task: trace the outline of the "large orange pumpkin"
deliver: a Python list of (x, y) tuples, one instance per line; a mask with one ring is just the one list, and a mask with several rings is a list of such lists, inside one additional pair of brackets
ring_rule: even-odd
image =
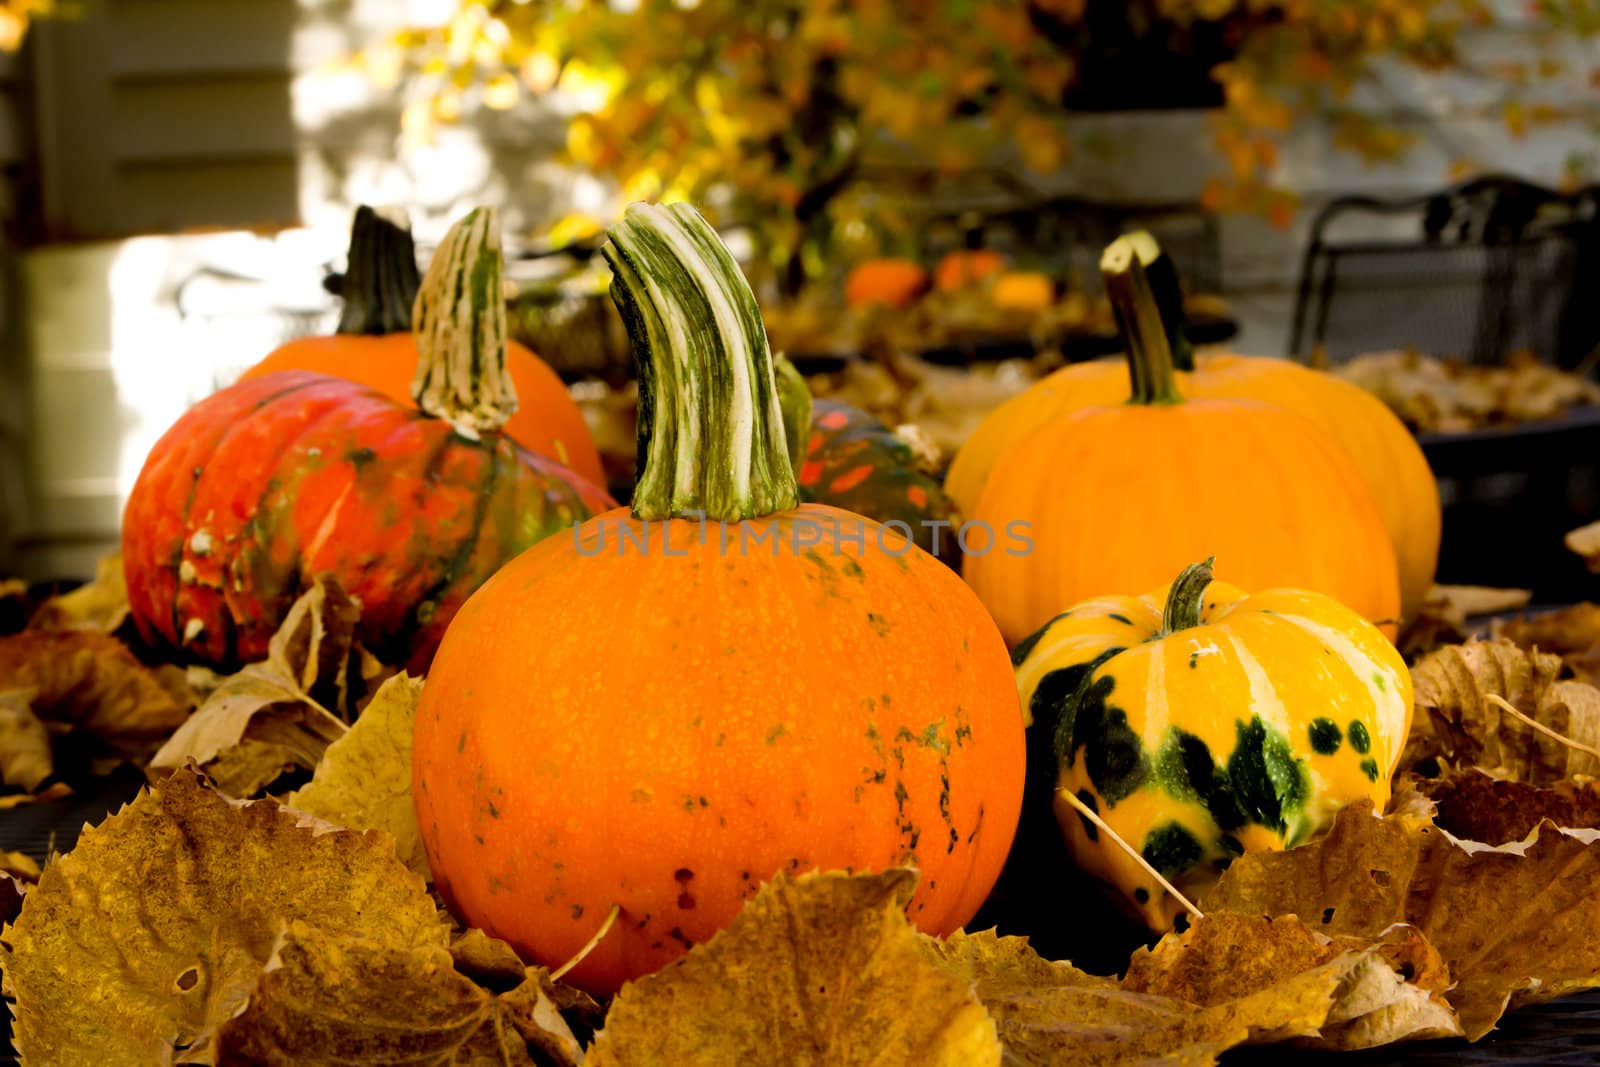
[[(406, 229), (364, 205), (356, 212), (342, 294), (344, 307), (336, 334), (299, 338), (282, 345), (240, 376), (245, 380), (284, 370), (310, 370), (362, 383), (401, 403), (410, 404), (418, 355), (410, 319), (419, 281), (412, 238)], [(558, 375), (529, 349), (511, 340), (507, 345), (506, 364), (518, 398), (516, 408), (503, 430), (529, 450), (555, 459), (601, 488), (606, 480), (597, 449), (583, 415)]]
[(1370, 489), (1349, 457), (1309, 419), (1282, 407), (1247, 399), (1182, 399), (1175, 386), (1167, 333), (1132, 245), (1125, 237), (1109, 247), (1102, 267), (1127, 344), (1132, 403), (1087, 408), (1052, 419), (1020, 441), (996, 463), (969, 518), (996, 531), (987, 551), (968, 553), (963, 571), (1011, 643), (1021, 640), (1067, 606), (1080, 600), (1157, 586), (1195, 558), (1214, 556), (1248, 588), (1297, 587), (1333, 595), (1370, 620), (1392, 625), (1399, 614), (1399, 583), (1395, 552)]
[[(1441, 537), (1441, 507), (1437, 486), (1424, 454), (1404, 424), (1380, 400), (1353, 384), (1284, 359), (1213, 352), (1191, 357), (1181, 339), (1181, 305), (1174, 275), (1169, 275), (1168, 290), (1151, 277), (1173, 343), (1178, 394), (1193, 398), (1246, 398), (1267, 401), (1306, 417), (1340, 445), (1369, 485), (1395, 549), (1401, 577), (1401, 616), (1409, 618), (1420, 608), (1434, 580)], [(1037, 429), (1073, 411), (1117, 401), (1129, 393), (1127, 362), (1121, 357), (1071, 365), (1058, 370), (996, 409), (963, 444), (946, 475), (946, 490), (965, 513), (971, 514), (997, 462)], [(1160, 254), (1143, 234), (1135, 236), (1134, 245), (1144, 265)]]
[(632, 206), (604, 249), (640, 361), (642, 471), (631, 512), (615, 509), (515, 559), (480, 589), (452, 622), (425, 684), (415, 726), (414, 789), (418, 820), (437, 887), (456, 914), (546, 965), (565, 961), (596, 934), (614, 907), (619, 917), (569, 977), (598, 993), (660, 967), (725, 926), (765, 880), (780, 871), (916, 865), (922, 876), (908, 913), (923, 930), (944, 934), (965, 924), (987, 895), (1007, 855), (1020, 809), (1024, 752), (1022, 719), (1005, 644), (979, 602), (950, 570), (877, 523), (838, 508), (799, 504), (762, 324), (751, 292), (715, 233), (691, 207)]

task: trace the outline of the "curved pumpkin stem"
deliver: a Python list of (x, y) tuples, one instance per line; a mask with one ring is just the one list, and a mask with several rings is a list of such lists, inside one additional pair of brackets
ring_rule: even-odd
[(803, 376), (783, 354), (774, 355), (774, 371), (788, 454), (792, 465), (797, 469), (802, 461), (810, 433), (813, 397)]
[(612, 230), (602, 250), (614, 273), (611, 291), (633, 343), (639, 378), (638, 458), (640, 472), (632, 501), (632, 514), (641, 520), (692, 517), (734, 522), (798, 507), (799, 494), (788, 452), (772, 359), (756, 300), (744, 276), (714, 230), (691, 205), (664, 207), (636, 202)]
[(382, 335), (409, 332), (413, 305), (420, 285), (414, 244), (404, 212), (399, 209), (378, 210), (362, 204), (355, 213), (341, 295), (343, 307), (336, 333), (344, 335)]
[(1205, 589), (1213, 582), (1214, 556), (1202, 562), (1188, 566), (1170, 586), (1166, 603), (1164, 607), (1161, 631), (1157, 636), (1164, 637), (1178, 631), (1199, 625)]
[(1151, 405), (1183, 402), (1175, 386), (1173, 355), (1169, 337), (1134, 241), (1128, 237), (1120, 237), (1105, 249), (1101, 259), (1100, 268), (1106, 291), (1126, 347), (1131, 386), (1130, 403)]
[(1186, 333), (1187, 324), (1180, 278), (1174, 262), (1146, 229), (1126, 234), (1145, 272), (1162, 320), (1172, 354), (1172, 365), (1176, 371), (1191, 372), (1195, 369), (1194, 349)]
[(517, 409), (517, 395), (506, 365), (506, 312), (501, 277), (501, 259), (498, 215), (494, 208), (477, 208), (451, 227), (430, 263), (415, 302), (413, 324), (420, 355), (411, 393), (421, 411), (449, 421), (460, 435), (476, 440), (482, 432), (498, 430)]

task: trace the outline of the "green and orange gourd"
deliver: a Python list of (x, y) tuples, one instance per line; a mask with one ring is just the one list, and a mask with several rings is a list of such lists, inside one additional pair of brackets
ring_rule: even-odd
[[(308, 370), (340, 377), (372, 387), (400, 404), (412, 404), (412, 381), (418, 361), (417, 343), (410, 326), (419, 281), (412, 235), (403, 224), (364, 204), (355, 211), (346, 269), (341, 290), (343, 306), (336, 334), (291, 339), (242, 374), (244, 380), (286, 370)], [(530, 451), (553, 458), (600, 487), (606, 482), (597, 447), (580, 409), (557, 374), (531, 350), (508, 339), (504, 362), (519, 401), (502, 430)]]
[(421, 671), (458, 606), (503, 562), (533, 543), (614, 504), (606, 493), (567, 468), (523, 448), (500, 429), (519, 401), (506, 369), (497, 218), (482, 208), (455, 225), (433, 261), (417, 298), (415, 402), (399, 403), (377, 389), (319, 372), (286, 370), (244, 379), (193, 406), (156, 442), (129, 497), (123, 523), (123, 557), (132, 614), (145, 640), (183, 651), (191, 660), (222, 667), (259, 659), (288, 608), (315, 575), (329, 574), (362, 604), (358, 636), (379, 658)]
[(1018, 548), (995, 543), (986, 552), (967, 551), (964, 574), (1012, 644), (1021, 640), (1066, 606), (1086, 598), (1154, 586), (1194, 559), (1213, 555), (1244, 588), (1297, 587), (1323, 592), (1348, 604), (1366, 618), (1392, 626), (1400, 614), (1400, 586), (1394, 546), (1368, 484), (1345, 452), (1308, 419), (1290, 409), (1253, 399), (1214, 397), (1184, 399), (1176, 388), (1168, 332), (1133, 244), (1126, 237), (1110, 245), (1102, 262), (1103, 275), (1126, 342), (1130, 389), (1126, 402), (1085, 407), (1047, 419), (999, 457), (967, 519), (996, 532), (1025, 524), (1028, 545)]
[[(1410, 618), (1420, 607), (1433, 583), (1441, 537), (1441, 503), (1433, 474), (1413, 435), (1380, 400), (1351, 383), (1285, 359), (1247, 356), (1218, 351), (1193, 353), (1183, 335), (1181, 294), (1171, 263), (1149, 235), (1141, 232), (1128, 237), (1143, 267), (1148, 268), (1173, 357), (1175, 388), (1183, 398), (1238, 398), (1265, 401), (1304, 416), (1340, 446), (1369, 486), (1395, 550), (1401, 581), (1401, 617)], [(996, 409), (966, 441), (953, 460), (944, 482), (947, 490), (963, 512), (972, 515), (994, 469), (1036, 431), (1081, 409), (1118, 403), (1129, 395), (1130, 381), (1125, 357), (1069, 365), (1051, 374)]]
[(413, 790), (422, 837), (439, 891), (461, 919), (508, 941), (529, 959), (553, 965), (569, 959), (618, 915), (568, 978), (597, 993), (659, 968), (717, 932), (775, 872), (916, 865), (922, 875), (908, 914), (923, 930), (946, 934), (970, 920), (999, 874), (1015, 831), (1023, 778), (1023, 726), (1008, 655), (992, 620), (954, 573), (889, 530), (843, 509), (799, 502), (767, 341), (753, 295), (718, 236), (691, 207), (633, 204), (604, 247), (639, 364), (641, 472), (631, 510), (615, 509), (522, 554), (476, 591), (451, 624), (424, 687), (416, 720)]
[[(1232, 860), (1246, 851), (1292, 848), (1328, 825), (1338, 808), (1365, 799), (1382, 811), (1413, 717), (1412, 680), (1397, 650), (1377, 628), (1329, 597), (1295, 588), (1247, 592), (1213, 578), (1210, 561), (1185, 568), (1174, 581), (1146, 595), (1095, 598), (1075, 604), (1026, 640), (1015, 652), (1019, 693), (1033, 733), (1043, 731), (1054, 757), (1030, 767), (1030, 782), (1049, 765), (1050, 795), (1033, 797), (1027, 819), (1034, 863), (1050, 852), (1036, 834), (1040, 803), (1052, 807), (1071, 860), (1108, 887), (1119, 904), (1157, 933), (1169, 930), (1184, 906), (1084, 813), (1086, 807), (1181, 892), (1198, 899)], [(1034, 879), (1063, 877), (1039, 866)]]

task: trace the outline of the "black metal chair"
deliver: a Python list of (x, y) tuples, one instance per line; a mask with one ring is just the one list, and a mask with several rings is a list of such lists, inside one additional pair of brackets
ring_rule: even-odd
[(1433, 355), (1456, 357), (1473, 364), (1495, 364), (1512, 351), (1530, 349), (1541, 359), (1570, 369), (1582, 365), (1600, 340), (1600, 186), (1566, 194), (1514, 178), (1495, 176), (1475, 179), (1432, 194), (1407, 198), (1343, 197), (1330, 202), (1314, 219), (1302, 266), (1289, 347), (1295, 357), (1309, 361), (1316, 352), (1333, 364), (1363, 352), (1412, 346)]

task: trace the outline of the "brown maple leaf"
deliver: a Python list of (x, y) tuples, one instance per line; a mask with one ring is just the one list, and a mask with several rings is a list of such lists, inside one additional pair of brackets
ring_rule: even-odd
[(1434, 585), (1415, 616), (1406, 623), (1396, 643), (1403, 655), (1410, 661), (1439, 647), (1464, 641), (1470, 636), (1469, 618), (1509, 611), (1526, 605), (1532, 595), (1529, 590), (1453, 585)]
[(1547, 822), (1526, 842), (1495, 847), (1455, 841), (1439, 828), (1405, 818), (1376, 818), (1369, 802), (1341, 809), (1327, 835), (1292, 851), (1246, 854), (1235, 861), (1201, 903), (1208, 917), (1224, 912), (1272, 916), (1295, 915), (1320, 933), (1378, 939), (1394, 924), (1414, 925), (1434, 946), (1457, 983), (1447, 994), (1469, 1039), (1482, 1038), (1510, 1006), (1549, 999), (1600, 984), (1600, 863), (1600, 842), (1567, 834)]

